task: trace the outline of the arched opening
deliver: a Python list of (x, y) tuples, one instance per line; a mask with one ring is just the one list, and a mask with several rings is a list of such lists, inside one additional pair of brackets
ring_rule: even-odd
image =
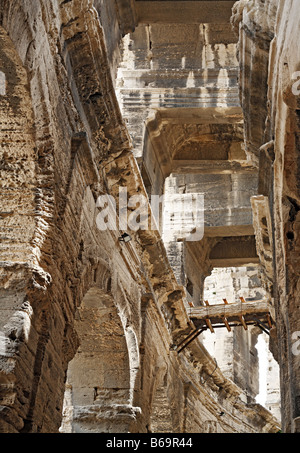
[(131, 403), (132, 399), (132, 387), (134, 383), (134, 375), (137, 365), (130, 357), (127, 340), (129, 337), (129, 347), (133, 348), (132, 330), (126, 334), (123, 325), (121, 317), (111, 295), (98, 287), (92, 287), (85, 295), (81, 304), (77, 311), (75, 319), (75, 328), (79, 338), (80, 345), (75, 356), (71, 361), (68, 367), (62, 426), (60, 432), (129, 432), (133, 416)]
[[(202, 334), (204, 345), (215, 359), (225, 376), (237, 384), (246, 393), (248, 402), (256, 402), (264, 406), (279, 419), (280, 407), (279, 376), (278, 365), (269, 349), (269, 335), (256, 326), (248, 325), (246, 331), (242, 326), (234, 327), (229, 333), (225, 327), (216, 329), (214, 333), (207, 331)], [(208, 300), (210, 305), (219, 304), (225, 299), (230, 303), (239, 303), (239, 297), (243, 297), (247, 301), (263, 300), (267, 295), (262, 283), (261, 266), (249, 265), (247, 266), (218, 268), (214, 268), (211, 274), (204, 280), (204, 300)]]

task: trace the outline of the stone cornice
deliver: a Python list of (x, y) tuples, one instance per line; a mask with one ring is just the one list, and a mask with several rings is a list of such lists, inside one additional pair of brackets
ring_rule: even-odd
[(115, 0), (118, 12), (119, 21), (120, 27), (121, 33), (122, 31), (123, 36), (128, 33), (134, 31), (137, 24), (137, 20), (135, 6), (135, 1), (133, 0)]

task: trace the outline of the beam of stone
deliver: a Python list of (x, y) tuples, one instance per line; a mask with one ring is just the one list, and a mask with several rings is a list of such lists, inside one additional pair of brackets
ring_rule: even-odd
[(257, 257), (234, 257), (232, 258), (222, 258), (210, 259), (210, 261), (213, 267), (240, 267), (250, 265), (255, 265), (260, 264), (259, 258)]
[(189, 108), (173, 107), (172, 109), (168, 108), (162, 108), (154, 112), (152, 116), (148, 118), (146, 126), (150, 130), (160, 129), (166, 124), (171, 124), (182, 125), (189, 124), (243, 124), (243, 114), (240, 106), (234, 106), (232, 107), (219, 107)]
[(228, 23), (230, 19), (235, 1), (228, 1), (224, 0), (214, 1), (180, 1), (136, 1), (136, 12), (139, 23), (149, 24), (154, 23), (180, 23), (184, 24), (193, 23)]
[(254, 166), (245, 161), (213, 160), (173, 160), (172, 165), (172, 173), (181, 174), (207, 174), (227, 174), (238, 173), (257, 172), (257, 167)]

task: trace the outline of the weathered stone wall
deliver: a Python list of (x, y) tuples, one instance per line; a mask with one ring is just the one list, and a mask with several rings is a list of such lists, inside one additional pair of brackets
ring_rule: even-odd
[[(74, 329), (74, 314), (85, 293), (96, 279), (93, 275), (99, 268), (99, 256), (107, 262), (101, 241), (109, 245), (109, 240), (92, 239), (95, 233), (97, 237), (95, 197), (101, 190), (103, 180), (97, 163), (107, 155), (110, 143), (103, 131), (105, 123), (112, 132), (118, 154), (128, 145), (116, 102), (114, 107), (105, 107), (101, 100), (105, 92), (109, 103), (109, 68), (102, 34), (96, 11), (91, 9), (91, 2), (65, 3), (45, 3), (1, 2), (3, 71), (6, 77), (6, 95), (1, 97), (2, 113), (7, 125), (1, 129), (6, 138), (2, 142), (3, 171), (9, 173), (3, 179), (4, 188), (9, 194), (2, 209), (5, 220), (3, 227), (5, 234), (1, 271), (2, 311), (1, 319), (3, 352), (1, 372), (1, 400), (4, 407), (0, 430), (7, 432), (56, 432), (61, 422), (65, 375), (69, 361), (78, 347), (78, 334)], [(107, 69), (107, 77), (100, 74), (101, 61)], [(109, 253), (111, 263), (116, 259)]]
[[(265, 267), (266, 283), (273, 297), (276, 315), (276, 328), (272, 334), (272, 350), (280, 365), (282, 403), (281, 401), (283, 430), (287, 432), (299, 432), (299, 355), (294, 343), (299, 332), (298, 297), (299, 275), (298, 271), (299, 249), (298, 239), (299, 235), (298, 217), (299, 211), (299, 148), (298, 143), (299, 127), (298, 114), (299, 108), (298, 75), (300, 57), (298, 40), (300, 23), (298, 2), (292, 1), (271, 0), (265, 2), (254, 0), (247, 2), (236, 2), (235, 9), (236, 30), (239, 30), (239, 51), (240, 69), (242, 74), (240, 86), (243, 108), (246, 118), (246, 149), (251, 155), (255, 155), (259, 162), (260, 170), (258, 197), (253, 199), (254, 223), (256, 234), (258, 252)], [(262, 84), (257, 82), (263, 77)], [(256, 117), (252, 114), (255, 109)]]
[(118, 73), (117, 86), (118, 98), (133, 141), (135, 157), (142, 157), (143, 147), (144, 122), (158, 109), (183, 108), (229, 107), (239, 106), (239, 101), (237, 81), (238, 71), (238, 62), (236, 58), (236, 39), (229, 22), (225, 24), (176, 24), (172, 23), (162, 24), (139, 25), (134, 32), (124, 37), (122, 59)]
[(245, 148), (250, 160), (257, 163), (259, 162), (259, 148), (266, 142), (265, 137), (265, 125), (268, 107), (267, 103), (269, 56), (270, 43), (274, 37), (274, 26), (276, 18), (277, 0), (257, 1), (240, 0), (234, 6), (231, 21), (239, 39), (238, 54), (239, 59), (240, 75), (239, 79), (240, 85), (240, 99), (244, 114), (245, 130)]
[[(187, 174), (179, 175), (173, 174), (166, 179), (164, 193), (164, 208), (169, 217), (177, 204), (172, 205), (172, 197), (176, 194), (200, 194), (203, 199), (203, 213), (199, 215), (199, 219), (203, 224), (203, 239), (197, 241), (181, 242), (176, 241), (180, 235), (174, 231), (173, 235), (168, 232), (163, 235), (170, 261), (179, 282), (186, 287), (188, 279), (193, 287), (193, 295), (192, 299), (195, 305), (201, 304), (203, 300), (203, 281), (211, 272), (214, 266), (222, 262), (225, 267), (243, 263), (243, 257), (240, 250), (234, 251), (234, 244), (240, 244), (242, 240), (246, 240), (242, 251), (246, 251), (249, 242), (253, 234), (252, 223), (252, 214), (250, 202), (251, 196), (257, 193), (257, 175), (254, 171), (248, 173), (218, 174)], [(229, 250), (225, 249), (223, 255), (214, 254), (217, 245), (222, 243), (223, 239), (230, 240)], [(192, 210), (192, 206), (185, 203), (184, 207), (183, 220), (187, 217), (188, 212)], [(256, 254), (244, 258), (246, 263), (256, 262)], [(176, 219), (181, 215), (177, 212)], [(227, 254), (231, 251), (231, 257)], [(178, 206), (179, 210), (183, 208)]]
[[(6, 89), (0, 94), (2, 179), (5, 197), (1, 209), (1, 234), (3, 238), (1, 252), (1, 339), (0, 386), (1, 408), (0, 431), (41, 433), (62, 431), (83, 432), (142, 432), (165, 429), (176, 432), (277, 432), (279, 424), (264, 407), (247, 402), (242, 389), (224, 376), (200, 341), (196, 340), (180, 354), (171, 348), (193, 329), (184, 303), (184, 289), (177, 282), (159, 232), (148, 230), (133, 231), (131, 243), (120, 242), (121, 228), (100, 230), (98, 196), (109, 193), (118, 201), (118, 187), (126, 187), (129, 196), (147, 193), (131, 145), (131, 138), (121, 115), (112, 77), (119, 58), (118, 41), (120, 36), (134, 28), (135, 18), (127, 15), (133, 2), (118, 1), (119, 8), (114, 10), (104, 2), (85, 0), (28, 2), (0, 0), (1, 71), (5, 74)], [(222, 49), (220, 60), (233, 57), (232, 49)], [(226, 88), (230, 88), (228, 78), (224, 76)]]
[[(197, 305), (202, 303), (204, 278), (211, 273), (213, 266), (210, 253), (214, 246), (227, 237), (232, 251), (238, 242), (250, 239), (253, 234), (250, 197), (257, 194), (257, 162), (248, 166), (243, 146), (243, 125), (238, 111), (239, 101), (236, 90), (237, 68), (235, 35), (228, 25), (201, 24), (199, 28), (195, 25), (155, 24), (141, 26), (123, 40), (123, 58), (118, 74), (118, 96), (121, 108), (133, 141), (135, 155), (139, 162), (148, 194), (164, 194), (165, 212), (172, 214), (172, 203), (169, 199), (170, 194), (204, 193), (205, 202), (205, 219), (206, 235), (200, 243), (184, 244), (178, 234), (171, 236), (168, 230), (163, 236), (170, 262), (176, 277), (187, 288), (187, 299)], [(242, 385), (251, 378), (251, 383), (245, 383), (250, 390), (257, 385), (257, 361), (255, 370), (246, 345), (252, 342), (255, 357), (256, 336), (250, 337), (245, 341), (237, 336), (236, 345), (243, 350), (236, 358), (236, 365), (244, 376), (239, 379), (239, 371), (235, 379)], [(223, 266), (233, 265), (236, 259), (243, 263), (257, 262), (256, 253), (250, 256), (231, 255), (231, 260), (226, 256), (227, 250), (222, 255)], [(174, 211), (175, 223), (180, 214)], [(189, 212), (189, 207), (185, 205), (184, 209)]]

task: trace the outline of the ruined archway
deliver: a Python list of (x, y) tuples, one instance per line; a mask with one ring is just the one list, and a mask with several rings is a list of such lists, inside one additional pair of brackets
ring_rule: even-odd
[(133, 418), (132, 398), (135, 372), (137, 368), (137, 364), (132, 357), (136, 353), (133, 329), (124, 330), (123, 320), (114, 302), (112, 295), (98, 287), (91, 287), (85, 295), (81, 304), (76, 313), (75, 320), (75, 329), (79, 338), (79, 347), (68, 367), (63, 419), (61, 432), (128, 432)]

